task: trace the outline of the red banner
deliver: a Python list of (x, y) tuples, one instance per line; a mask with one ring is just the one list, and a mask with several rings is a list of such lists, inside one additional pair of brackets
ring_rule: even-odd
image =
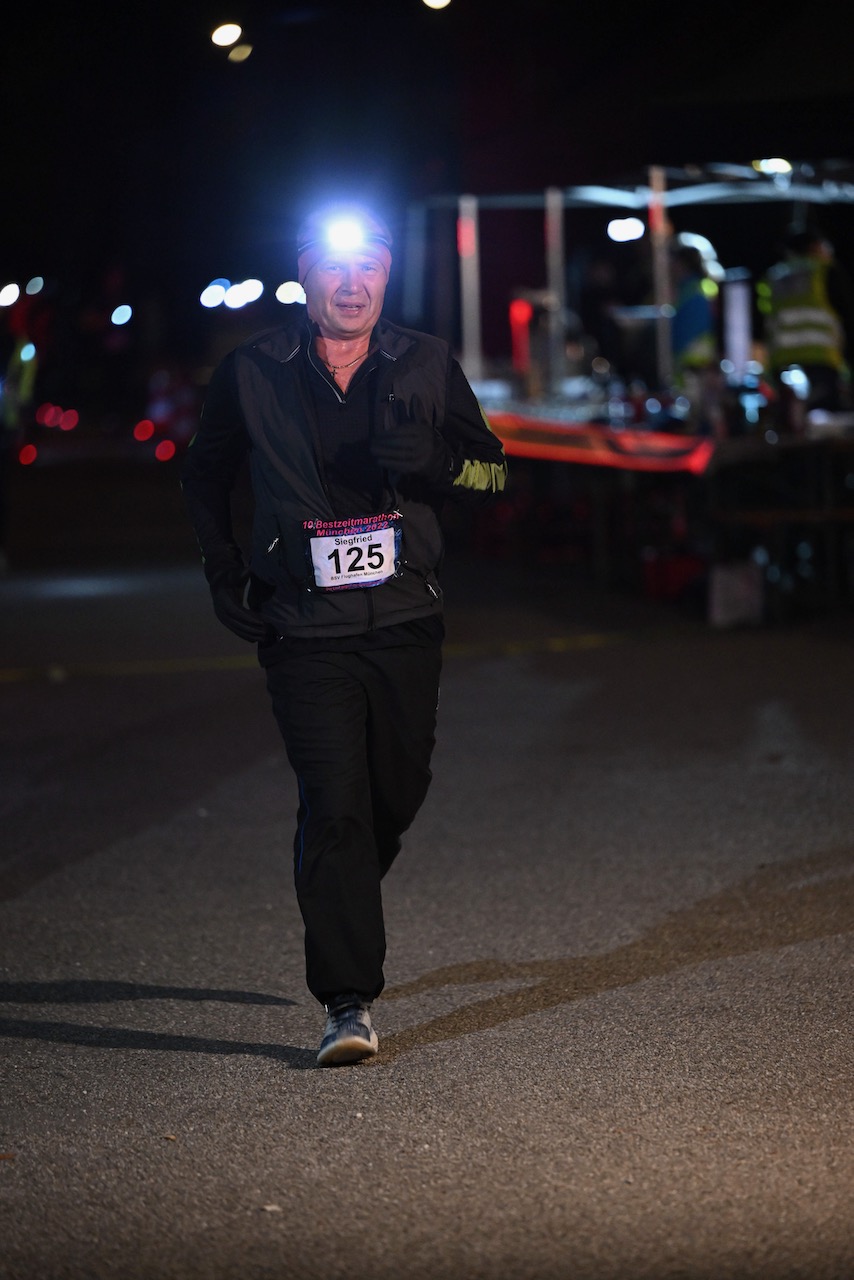
[(501, 412), (487, 412), (488, 421), (494, 432), (501, 440), (508, 455), (643, 471), (685, 471), (701, 475), (708, 465), (714, 450), (714, 442), (707, 438), (631, 428), (613, 428), (597, 423), (567, 423)]

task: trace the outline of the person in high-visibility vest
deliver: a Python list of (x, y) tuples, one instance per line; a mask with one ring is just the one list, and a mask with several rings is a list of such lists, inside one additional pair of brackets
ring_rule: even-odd
[(696, 247), (676, 241), (670, 252), (670, 266), (674, 295), (674, 308), (671, 325), (674, 385), (688, 399), (691, 406), (691, 427), (702, 434), (720, 435), (723, 431), (721, 400), (720, 346), (718, 334), (718, 285), (709, 276), (702, 254)]
[(801, 397), (804, 410), (819, 409), (835, 412), (844, 410), (849, 400), (848, 337), (851, 321), (851, 293), (848, 281), (835, 259), (833, 247), (820, 231), (808, 228), (791, 231), (785, 240), (785, 258), (772, 268), (758, 287), (758, 305), (765, 318), (765, 333), (769, 371), (781, 391), (783, 402), (792, 405), (793, 378), (784, 376), (792, 369), (801, 370), (807, 385)]
[(704, 369), (719, 362), (717, 307), (718, 286), (708, 275), (701, 253), (693, 246), (678, 244), (671, 252), (671, 269), (675, 294), (671, 337), (676, 377), (690, 369)]

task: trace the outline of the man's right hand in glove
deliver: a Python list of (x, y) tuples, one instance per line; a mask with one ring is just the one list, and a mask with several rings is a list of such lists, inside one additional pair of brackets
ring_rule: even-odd
[(210, 585), (214, 611), (219, 621), (240, 638), (249, 642), (262, 643), (273, 638), (273, 629), (261, 614), (245, 605), (244, 597), (249, 575), (246, 570), (235, 568), (220, 576)]
[(437, 485), (451, 482), (455, 473), (453, 456), (443, 437), (429, 422), (428, 415), (417, 396), (412, 396), (408, 415), (403, 403), (397, 400), (393, 407), (394, 426), (372, 437), (371, 450), (376, 461), (390, 472), (405, 475), (417, 476)]

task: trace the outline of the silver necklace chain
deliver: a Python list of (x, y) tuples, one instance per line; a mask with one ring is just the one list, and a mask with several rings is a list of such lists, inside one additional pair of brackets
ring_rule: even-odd
[(345, 364), (341, 364), (337, 365), (333, 364), (328, 361), (324, 361), (330, 371), (334, 374), (337, 372), (351, 367), (368, 354), (368, 347), (366, 350), (358, 355), (351, 361)]

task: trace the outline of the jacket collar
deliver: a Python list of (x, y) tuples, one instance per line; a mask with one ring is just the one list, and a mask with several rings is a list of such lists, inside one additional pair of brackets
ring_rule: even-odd
[[(252, 336), (243, 343), (244, 348), (257, 349), (280, 363), (288, 363), (312, 340), (312, 331), (308, 322), (304, 320), (266, 330)], [(415, 344), (414, 336), (392, 323), (380, 318), (374, 330), (380, 354), (395, 362)]]

